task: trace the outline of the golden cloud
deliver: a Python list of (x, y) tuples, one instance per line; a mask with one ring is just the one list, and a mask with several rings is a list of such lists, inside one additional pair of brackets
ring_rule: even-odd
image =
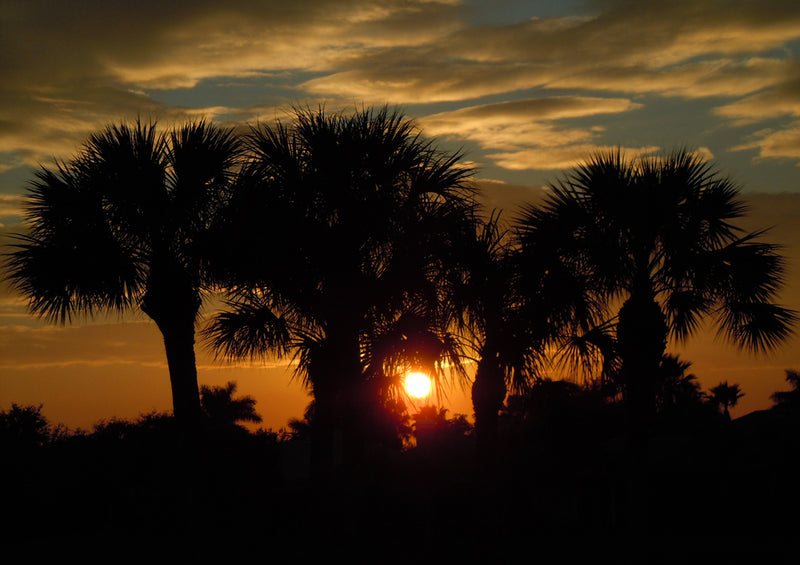
[(714, 110), (717, 115), (733, 119), (736, 124), (743, 125), (767, 119), (786, 116), (800, 117), (800, 66), (795, 62), (792, 67), (792, 71), (788, 79), (775, 88), (767, 90), (719, 107)]
[(687, 63), (663, 68), (653, 68), (649, 66), (623, 66), (611, 68), (594, 68), (553, 80), (548, 86), (555, 88), (563, 88), (647, 94), (659, 94), (665, 96), (679, 96), (687, 98), (701, 98), (717, 96), (741, 96), (781, 85), (786, 80), (786, 76), (794, 69), (795, 63), (779, 59), (761, 58), (749, 58), (745, 60), (718, 59)]
[(197, 9), (187, 18), (155, 30), (151, 38), (154, 42), (141, 49), (109, 53), (102, 59), (102, 65), (110, 75), (122, 82), (149, 88), (191, 88), (204, 79), (223, 76), (253, 76), (268, 70), (328, 71), (366, 50), (414, 45), (427, 42), (460, 27), (459, 19), (453, 17), (453, 3), (416, 1), (397, 3), (374, 1), (360, 2), (353, 0), (333, 3), (328, 1), (298, 2), (291, 5), (230, 3), (224, 8)]
[(580, 162), (586, 159), (587, 155), (619, 149), (629, 156), (634, 157), (651, 153), (659, 150), (659, 146), (633, 147), (616, 147), (588, 144), (579, 144), (555, 147), (545, 146), (521, 149), (513, 151), (492, 154), (488, 155), (501, 167), (513, 170), (559, 170), (573, 168)]
[(666, 5), (650, 3), (610, 7), (594, 17), (535, 19), (510, 25), (457, 28), (453, 33), (414, 47), (361, 53), (336, 72), (303, 83), (302, 89), (319, 95), (393, 99), (403, 102), (425, 102), (467, 99), (537, 87), (653, 93), (694, 97), (743, 95), (779, 84), (785, 77), (787, 60), (763, 58), (757, 56), (800, 37), (800, 10), (787, 4), (765, 10), (750, 4), (735, 12), (722, 10), (712, 2), (672, 2)]
[(765, 129), (754, 133), (745, 143), (732, 147), (733, 151), (746, 150), (757, 150), (758, 159), (775, 158), (783, 158), (795, 160), (800, 159), (800, 121), (797, 121), (784, 128), (778, 129)]
[[(565, 126), (559, 121), (570, 119), (625, 112), (641, 108), (640, 104), (618, 98), (576, 97), (550, 97), (476, 106), (424, 117), (420, 122), (426, 132), (438, 136), (464, 138), (477, 142), (482, 148), (498, 151), (487, 156), (501, 167), (514, 170), (525, 170), (529, 169), (552, 170), (572, 167), (579, 159), (602, 148), (592, 143), (601, 130), (597, 128), (580, 128)], [(632, 150), (639, 153), (646, 149)]]
[(20, 195), (4, 194), (0, 193), (0, 217), (9, 216), (20, 216), (22, 213), (22, 209), (23, 197)]
[[(655, 94), (662, 96), (749, 98), (732, 100), (716, 110), (718, 116), (739, 121), (798, 114), (797, 63), (790, 53), (776, 52), (800, 37), (800, 6), (795, 2), (741, 2), (735, 10), (724, 10), (713, 0), (635, 3), (610, 1), (594, 5), (595, 13), (566, 17), (535, 18), (508, 24), (478, 25), (468, 18), (468, 8), (458, 1), (300, 0), (290, 3), (254, 3), (232, 0), (223, 6), (209, 0), (148, 3), (146, 8), (119, 0), (98, 4), (81, 1), (51, 4), (18, 4), (4, 12), (4, 32), (0, 40), (0, 64), (5, 72), (0, 91), (0, 151), (12, 155), (0, 165), (4, 169), (70, 154), (88, 131), (113, 120), (141, 115), (172, 119), (195, 115), (246, 121), (272, 114), (272, 101), (234, 108), (217, 100), (182, 109), (158, 101), (156, 89), (188, 89), (208, 80), (262, 79), (266, 90), (279, 72), (284, 93), (278, 103), (293, 102), (287, 98), (324, 97), (337, 103), (419, 104), (480, 99), (489, 96), (518, 97), (527, 89), (575, 89), (583, 93), (608, 92), (616, 95)], [(518, 137), (566, 135), (564, 143), (594, 145), (591, 124), (581, 128), (517, 130)], [(511, 153), (507, 141), (499, 138), (491, 147)], [(511, 135), (508, 124), (495, 128)], [(765, 148), (764, 156), (781, 152)]]
[(147, 322), (127, 322), (118, 324), (96, 323), (65, 327), (39, 325), (35, 327), (10, 325), (0, 326), (0, 342), (4, 351), (0, 358), (0, 367), (19, 369), (29, 367), (88, 365), (114, 365), (122, 362), (150, 366), (166, 366), (162, 340), (155, 325)]

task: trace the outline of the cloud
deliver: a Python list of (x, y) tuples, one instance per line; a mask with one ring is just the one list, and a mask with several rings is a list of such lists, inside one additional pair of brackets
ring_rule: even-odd
[(743, 125), (768, 119), (786, 116), (800, 117), (800, 66), (794, 64), (791, 78), (782, 83), (776, 88), (764, 91), (719, 107), (714, 110), (717, 115), (733, 119), (736, 124)]
[[(273, 114), (275, 106), (309, 98), (344, 105), (356, 103), (427, 104), (454, 101), (530, 97), (533, 89), (559, 92), (573, 88), (585, 97), (653, 95), (690, 98), (723, 97), (716, 115), (728, 120), (764, 119), (778, 115), (797, 115), (797, 64), (786, 45), (800, 37), (800, 6), (795, 2), (737, 2), (734, 7), (720, 0), (675, 1), (670, 3), (610, 1), (588, 3), (577, 14), (480, 25), (470, 18), (472, 8), (459, 1), (299, 0), (290, 3), (198, 0), (122, 2), (77, 0), (69, 3), (4, 2), (1, 13), (3, 33), (0, 37), (0, 132), (1, 171), (70, 155), (88, 132), (110, 121), (142, 115), (167, 121), (202, 115), (218, 119), (247, 121)], [(578, 128), (555, 128), (517, 132), (521, 135), (567, 136), (566, 144), (593, 146), (597, 140), (590, 123)], [(215, 94), (216, 83), (250, 84), (253, 93), (236, 103)], [(498, 162), (521, 163), (497, 140)], [(197, 103), (174, 104), (180, 90)]]
[(616, 113), (640, 108), (642, 104), (634, 103), (627, 99), (571, 96), (530, 98), (529, 99), (474, 106), (426, 117), (424, 121), (427, 126), (436, 130), (437, 126), (451, 129), (456, 124), (467, 122), (476, 127), (498, 123), (512, 123), (521, 119), (532, 119), (555, 120), (582, 117), (607, 113)]
[(149, 366), (166, 366), (162, 341), (154, 324), (146, 322), (127, 322), (118, 324), (98, 323), (66, 327), (43, 325), (36, 327), (10, 325), (0, 326), (0, 367), (19, 369), (50, 366), (61, 367), (79, 365), (114, 365), (122, 363)]
[(115, 78), (127, 83), (163, 88), (191, 87), (204, 78), (220, 76), (246, 76), (268, 69), (322, 69), (356, 49), (420, 42), (419, 38), (443, 33), (454, 25), (453, 2), (409, 1), (401, 3), (353, 0), (299, 0), (289, 3), (254, 3), (243, 0), (230, 0), (223, 5), (209, 0), (164, 2), (149, 0), (135, 3), (113, 0), (101, 3), (77, 0), (68, 4), (29, 4), (4, 12), (6, 42), (14, 46), (14, 64), (9, 64), (13, 76), (46, 78), (48, 82), (65, 82), (77, 71), (91, 78)]
[[(233, 110), (225, 104), (203, 103), (194, 108), (177, 107), (158, 101), (162, 89), (190, 89), (205, 80), (227, 77), (268, 80), (279, 71), (328, 72), (360, 52), (428, 41), (461, 25), (452, 2), (416, 0), (400, 3), (348, 0), (301, 0), (290, 3), (259, 3), (232, 0), (223, 6), (211, 1), (158, 2), (151, 0), (134, 3), (112, 0), (100, 3), (78, 0), (68, 3), (3, 3), (0, 43), (0, 67), (3, 71), (3, 83), (0, 87), (0, 153), (13, 154), (14, 164), (35, 165), (54, 156), (63, 157), (71, 153), (88, 132), (111, 121), (143, 115), (173, 121), (199, 114), (214, 118)], [(10, 168), (7, 157), (1, 166)]]
[(714, 160), (715, 156), (711, 150), (707, 147), (700, 147), (691, 152), (699, 158), (704, 161), (709, 161)]
[(654, 94), (692, 98), (720, 96), (730, 97), (750, 94), (783, 83), (793, 64), (779, 59), (751, 58), (746, 60), (718, 59), (687, 63), (666, 67), (655, 67), (639, 64), (615, 64), (605, 61), (594, 64), (578, 61), (553, 62), (549, 64), (530, 60), (489, 62), (485, 61), (458, 61), (436, 65), (425, 62), (430, 56), (425, 52), (418, 55), (419, 61), (393, 61), (388, 53), (361, 61), (363, 68), (351, 69), (313, 79), (301, 84), (300, 88), (316, 95), (363, 99), (370, 101), (395, 100), (400, 103), (423, 103), (467, 100), (537, 88), (556, 89), (575, 89), (586, 92), (596, 91), (636, 94)]
[[(105, 369), (111, 372), (138, 368), (143, 371), (167, 370), (167, 362), (163, 347), (163, 339), (154, 323), (148, 320), (115, 323), (95, 322), (65, 327), (46, 325), (40, 322), (32, 326), (30, 316), (25, 316), (19, 311), (6, 312), (0, 303), (0, 318), (4, 323), (0, 328), (0, 370), (27, 371), (71, 369), (75, 370)], [(215, 359), (212, 353), (201, 346), (196, 346), (197, 367), (201, 372), (249, 369), (290, 369), (291, 359), (286, 359), (230, 362)]]
[(717, 115), (730, 119), (732, 125), (744, 127), (770, 120), (774, 121), (788, 118), (792, 120), (767, 128), (762, 128), (751, 133), (740, 143), (731, 147), (731, 151), (756, 150), (756, 161), (763, 161), (767, 159), (786, 159), (796, 161), (800, 167), (800, 102), (800, 67), (795, 66), (792, 78), (773, 89), (766, 90), (714, 109)]
[(750, 150), (757, 150), (757, 159), (778, 158), (800, 160), (800, 121), (795, 121), (786, 127), (777, 129), (766, 129), (755, 132), (746, 142), (733, 147), (733, 151)]
[(388, 100), (401, 104), (417, 104), (468, 100), (492, 95), (529, 89), (546, 82), (550, 75), (543, 76), (541, 71), (536, 72), (526, 63), (503, 62), (494, 64), (469, 61), (441, 61), (437, 64), (431, 64), (431, 59), (436, 59), (435, 55), (429, 57), (427, 51), (414, 55), (419, 61), (394, 61), (395, 54), (385, 53), (358, 61), (360, 68), (345, 70), (301, 83), (298, 88), (318, 96), (333, 96), (343, 99), (362, 99), (370, 103), (382, 103)]
[(758, 57), (800, 37), (800, 9), (788, 3), (780, 3), (765, 10), (754, 3), (745, 3), (737, 10), (726, 10), (715, 1), (623, 4), (611, 2), (594, 16), (535, 19), (508, 25), (459, 28), (435, 42), (365, 53), (347, 61), (339, 71), (306, 81), (301, 88), (318, 95), (388, 99), (411, 103), (461, 100), (534, 88), (573, 88), (630, 93), (654, 93), (692, 97), (737, 96), (778, 84), (786, 72), (787, 62), (782, 58)]
[(630, 157), (634, 157), (651, 153), (659, 150), (659, 146), (633, 147), (616, 147), (585, 144), (557, 147), (535, 147), (500, 153), (490, 154), (489, 157), (495, 160), (498, 165), (504, 168), (514, 170), (560, 170), (574, 167), (589, 155), (596, 153), (619, 149)]
[(496, 210), (502, 210), (505, 221), (509, 221), (513, 219), (520, 207), (530, 204), (537, 204), (542, 200), (547, 191), (546, 187), (516, 184), (492, 179), (477, 179), (475, 183), (478, 190), (478, 198), (487, 211)]
[(6, 108), (0, 112), (11, 114), (4, 121), (6, 125), (0, 139), (0, 151), (15, 154), (18, 162), (33, 166), (50, 161), (55, 157), (64, 158), (74, 153), (89, 131), (112, 121), (123, 119), (135, 119), (138, 115), (145, 119), (181, 114), (181, 110), (168, 110), (163, 106), (142, 95), (117, 88), (105, 87), (76, 89), (51, 87), (41, 92), (18, 93), (13, 97), (5, 96)]
[[(541, 98), (475, 106), (429, 116), (419, 120), (425, 132), (437, 136), (467, 139), (478, 143), (481, 148), (494, 152), (487, 156), (500, 166), (512, 170), (552, 170), (572, 167), (579, 160), (601, 148), (592, 142), (603, 132), (601, 128), (582, 128), (565, 125), (564, 121), (606, 114), (613, 114), (637, 110), (643, 106), (626, 99), (589, 97), (564, 97)], [(637, 149), (631, 152), (651, 151), (658, 148), (649, 147)]]
[(642, 66), (638, 65), (588, 69), (580, 73), (555, 79), (548, 86), (552, 88), (559, 88), (647, 94), (658, 94), (664, 96), (677, 96), (691, 99), (720, 96), (731, 97), (746, 95), (783, 84), (789, 74), (795, 71), (796, 63), (779, 59), (753, 57), (742, 60), (734, 59), (715, 59), (691, 62), (665, 67)]
[(22, 207), (23, 197), (20, 195), (0, 194), (0, 217), (13, 216), (20, 216), (22, 213)]

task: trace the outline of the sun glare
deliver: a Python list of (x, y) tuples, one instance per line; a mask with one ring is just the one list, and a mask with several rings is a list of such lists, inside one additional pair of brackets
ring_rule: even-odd
[(428, 395), (431, 389), (431, 380), (426, 374), (418, 372), (412, 372), (407, 375), (405, 379), (405, 388), (409, 395), (416, 398), (422, 398)]

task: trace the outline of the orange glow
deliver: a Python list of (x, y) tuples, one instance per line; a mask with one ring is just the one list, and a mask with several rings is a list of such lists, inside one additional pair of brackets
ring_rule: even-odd
[(412, 372), (407, 375), (405, 379), (405, 389), (410, 396), (417, 398), (422, 398), (428, 396), (431, 390), (431, 380), (426, 374), (419, 372)]

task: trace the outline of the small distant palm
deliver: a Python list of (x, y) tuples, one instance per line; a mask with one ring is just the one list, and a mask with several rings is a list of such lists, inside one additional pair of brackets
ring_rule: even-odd
[(691, 366), (691, 362), (681, 360), (677, 355), (664, 355), (660, 365), (660, 370), (656, 382), (656, 405), (658, 410), (662, 411), (689, 403), (701, 403), (703, 398), (700, 384), (694, 374), (686, 372)]
[(306, 408), (303, 418), (291, 418), (288, 422), (288, 430), (287, 434), (289, 438), (300, 440), (310, 440), (312, 437), (312, 431), (314, 424), (315, 402), (312, 400)]
[(210, 386), (204, 385), (200, 387), (200, 396), (202, 409), (213, 424), (224, 427), (233, 427), (243, 422), (254, 423), (262, 423), (262, 418), (255, 410), (256, 400), (249, 396), (234, 398), (237, 387), (236, 382), (229, 382), (224, 386)]
[(729, 409), (735, 407), (738, 403), (739, 399), (743, 397), (745, 393), (742, 393), (738, 384), (729, 385), (726, 380), (710, 390), (710, 401), (717, 407), (722, 409), (726, 418), (730, 419)]
[(8, 257), (8, 280), (27, 299), (30, 310), (48, 320), (65, 324), (81, 316), (91, 317), (103, 310), (122, 312), (138, 308), (155, 322), (163, 335), (171, 383), (175, 419), (186, 424), (198, 421), (200, 409), (194, 348), (195, 322), (205, 293), (213, 286), (207, 261), (210, 230), (238, 164), (239, 144), (233, 133), (200, 120), (160, 135), (154, 124), (114, 125), (92, 135), (77, 156), (65, 163), (38, 171), (29, 189), (25, 205), (29, 232), (17, 235), (18, 243)]
[(777, 404), (775, 405), (791, 407), (800, 407), (800, 371), (788, 369), (785, 372), (785, 379), (790, 385), (792, 389), (789, 391), (782, 391), (776, 392), (771, 395), (771, 399)]

